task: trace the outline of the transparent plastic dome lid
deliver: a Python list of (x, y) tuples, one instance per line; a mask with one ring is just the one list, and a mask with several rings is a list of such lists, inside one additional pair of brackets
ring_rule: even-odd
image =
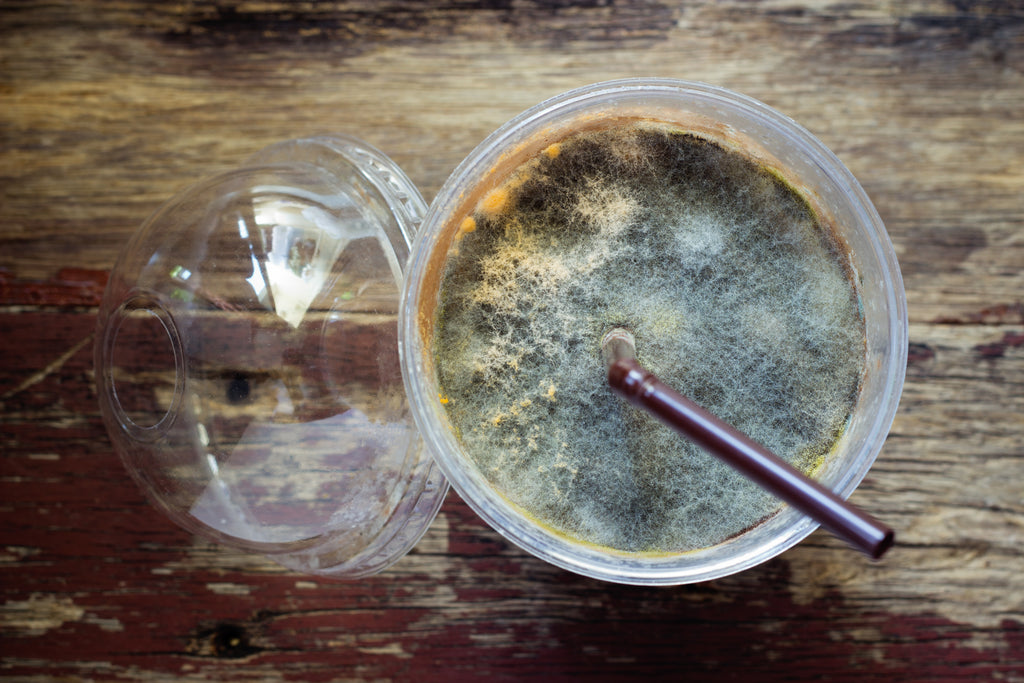
[(160, 208), (130, 239), (113, 270), (99, 314), (95, 358), (98, 392), (105, 425), (124, 463), (153, 502), (181, 526), (223, 543), (262, 553), (295, 570), (353, 579), (375, 573), (399, 559), (418, 541), (437, 513), (448, 487), (417, 432), (403, 386), (398, 349), (398, 318), (404, 266), (427, 205), (409, 179), (384, 155), (356, 139), (334, 136), (291, 141), (264, 149), (240, 168), (191, 187)]

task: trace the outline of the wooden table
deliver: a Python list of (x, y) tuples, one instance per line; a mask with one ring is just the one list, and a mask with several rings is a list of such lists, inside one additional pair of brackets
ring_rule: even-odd
[[(0, 678), (15, 680), (304, 680), (309, 681), (594, 680), (1024, 680), (1024, 7), (1021, 3), (569, 2), (332, 3), (87, 1), (71, 3), (13, 0), (0, 5), (0, 590)], [(319, 132), (344, 131), (367, 140), (393, 157), (431, 199), (452, 169), (484, 136), (516, 113), (554, 94), (589, 82), (633, 75), (676, 77), (715, 83), (757, 97), (806, 125), (848, 165), (874, 200), (898, 250), (909, 300), (911, 352), (904, 398), (885, 449), (853, 500), (897, 528), (899, 545), (880, 563), (868, 562), (822, 532), (763, 566), (711, 583), (671, 588), (636, 588), (596, 582), (551, 567), (503, 541), (453, 493), (416, 551), (382, 574), (356, 583), (336, 583), (288, 572), (262, 558), (216, 546), (176, 528), (147, 503), (115, 456), (99, 420), (91, 358), (95, 314), (107, 273), (124, 241), (150, 212), (186, 184), (228, 168), (269, 143)]]

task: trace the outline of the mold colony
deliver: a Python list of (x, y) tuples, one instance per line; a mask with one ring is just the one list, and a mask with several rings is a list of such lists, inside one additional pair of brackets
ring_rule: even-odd
[(446, 415), (466, 451), (495, 488), (538, 521), (577, 540), (627, 552), (672, 553), (715, 545), (774, 514), (779, 501), (655, 421), (631, 408), (607, 388), (599, 341), (611, 327), (624, 326), (636, 335), (638, 360), (672, 386), (809, 473), (829, 454), (856, 401), (864, 363), (864, 326), (845, 253), (801, 196), (772, 171), (706, 137), (652, 122), (633, 121), (572, 135), (545, 148), (479, 201), (472, 215), (456, 217), (455, 241), (446, 263), (435, 319), (434, 359)]

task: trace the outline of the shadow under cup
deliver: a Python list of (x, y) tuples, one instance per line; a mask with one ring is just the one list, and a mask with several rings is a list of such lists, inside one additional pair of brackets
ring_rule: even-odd
[(571, 539), (538, 522), (491, 486), (455, 435), (439, 399), (439, 387), (431, 346), (436, 309), (446, 260), (462, 222), (486, 193), (502, 184), (516, 168), (552, 144), (576, 132), (636, 120), (659, 122), (712, 139), (728, 149), (739, 150), (783, 179), (803, 196), (846, 248), (864, 319), (866, 339), (865, 375), (849, 423), (815, 478), (845, 499), (863, 479), (882, 447), (896, 410), (903, 384), (907, 349), (906, 297), (893, 249), (880, 218), (857, 180), (826, 147), (795, 122), (757, 101), (708, 85), (666, 80), (628, 80), (593, 85), (560, 95), (521, 114), (493, 133), (451, 175), (430, 208), (415, 241), (407, 273), (399, 334), (403, 377), (418, 428), (451, 484), (475, 511), (504, 536), (531, 553), (562, 568), (594, 578), (630, 584), (684, 584), (727, 576), (766, 561), (802, 540), (819, 525), (789, 506), (756, 526), (717, 545), (693, 551), (657, 555), (621, 552)]

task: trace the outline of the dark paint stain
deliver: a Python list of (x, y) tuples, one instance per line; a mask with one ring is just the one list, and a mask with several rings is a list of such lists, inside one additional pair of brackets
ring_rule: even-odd
[(908, 349), (908, 365), (913, 365), (923, 363), (934, 358), (936, 354), (934, 349), (928, 345), (923, 343), (910, 343)]
[(226, 391), (226, 397), (229, 403), (236, 404), (245, 402), (249, 399), (251, 391), (250, 384), (247, 376), (237, 372), (228, 383)]
[(374, 8), (346, 3), (318, 3), (295, 5), (279, 2), (248, 5), (240, 3), (202, 2), (189, 4), (187, 13), (163, 33), (168, 42), (194, 47), (234, 45), (257, 50), (282, 46), (294, 48), (329, 46), (346, 54), (357, 54), (380, 42), (427, 43), (461, 34), (471, 35), (475, 30), (492, 36), (494, 30), (504, 31), (511, 39), (560, 42), (586, 40), (609, 41), (662, 38), (675, 26), (678, 9), (661, 2), (628, 2), (616, 0), (592, 0), (581, 2), (562, 0), (531, 0), (523, 2), (477, 0), (441, 3), (391, 2)]
[(999, 304), (983, 308), (976, 312), (959, 317), (949, 316), (941, 316), (933, 320), (932, 324), (1024, 324), (1024, 303), (1017, 302), (1010, 304)]
[(265, 649), (254, 645), (248, 628), (245, 624), (234, 622), (221, 622), (211, 626), (201, 626), (189, 640), (186, 650), (189, 654), (207, 657), (212, 657), (224, 659), (241, 659), (261, 652)]
[(996, 342), (977, 345), (973, 347), (974, 351), (983, 359), (994, 359), (1003, 357), (1008, 349), (1021, 347), (1024, 346), (1024, 333), (1011, 331), (1003, 334), (1002, 339)]
[(1007, 29), (1018, 29), (1024, 26), (1024, 6), (1014, 0), (953, 0), (950, 4), (952, 11), (946, 14), (938, 15), (921, 14), (909, 16), (906, 34), (920, 36), (919, 40), (933, 40), (938, 39), (953, 47), (964, 47), (981, 40), (991, 39)]
[[(996, 66), (1007, 66), (1009, 53), (1019, 49), (1021, 37), (1024, 32), (1024, 5), (1015, 0), (998, 0), (991, 2), (976, 0), (953, 0), (933, 6), (924, 5), (931, 11), (902, 13), (905, 7), (897, 3), (890, 11), (880, 12), (880, 16), (864, 18), (856, 14), (858, 6), (842, 4), (829, 7), (820, 11), (810, 11), (804, 8), (764, 9), (762, 14), (788, 31), (811, 31), (817, 34), (827, 33), (830, 44), (858, 48), (893, 48), (919, 55), (943, 56), (949, 51), (960, 51), (979, 45), (986, 46), (984, 52)], [(757, 13), (755, 4), (736, 11)]]

